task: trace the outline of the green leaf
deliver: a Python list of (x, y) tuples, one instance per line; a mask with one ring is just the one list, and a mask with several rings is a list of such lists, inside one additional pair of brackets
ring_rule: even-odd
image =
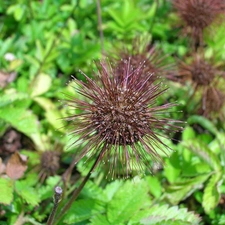
[(182, 135), (182, 140), (187, 140), (195, 138), (196, 135), (194, 129), (192, 127), (188, 126), (183, 130)]
[(105, 202), (107, 199), (101, 187), (98, 186), (94, 183), (90, 181), (88, 181), (83, 189), (81, 193), (81, 195), (86, 197), (98, 200)]
[(13, 198), (13, 184), (14, 182), (12, 180), (8, 179), (0, 178), (0, 203), (9, 205), (12, 202)]
[(67, 224), (72, 224), (80, 222), (91, 218), (93, 215), (98, 214), (104, 211), (105, 211), (105, 205), (101, 202), (96, 200), (90, 199), (81, 199), (83, 200), (78, 200), (73, 203), (66, 216), (63, 222)]
[(132, 217), (134, 213), (138, 213), (139, 210), (148, 202), (149, 198), (148, 193), (147, 195), (148, 190), (146, 182), (142, 180), (137, 180), (133, 181), (126, 181), (122, 187), (117, 191), (113, 198), (109, 203), (107, 209), (107, 215), (108, 221), (112, 224), (119, 224), (123, 223), (127, 221)]
[(60, 180), (60, 177), (58, 176), (51, 176), (47, 178), (46, 182), (46, 186), (43, 186), (43, 185), (38, 189), (38, 193), (40, 197), (41, 201), (46, 200), (44, 199), (51, 198), (53, 196), (54, 188)]
[(162, 190), (161, 185), (158, 178), (156, 177), (149, 176), (145, 179), (148, 181), (149, 187), (151, 194), (155, 195), (154, 196), (154, 197), (159, 198), (161, 196), (162, 192)]
[(8, 106), (10, 107), (5, 107), (0, 109), (0, 118), (4, 120), (10, 124), (18, 130), (25, 134), (29, 137), (31, 137), (31, 134), (38, 133), (39, 133), (39, 126), (37, 118), (32, 112), (32, 111), (27, 110), (24, 108), (15, 107), (12, 105)]
[(37, 49), (36, 53), (36, 57), (41, 63), (43, 61), (44, 57), (44, 49), (42, 45), (41, 44), (40, 40), (36, 40), (36, 51)]
[(195, 115), (190, 117), (189, 116), (188, 123), (188, 124), (192, 125), (192, 124), (196, 123), (200, 125), (205, 128), (205, 129), (209, 131), (213, 134), (216, 135), (218, 132), (217, 128), (215, 126), (212, 122), (205, 118), (206, 117), (200, 116)]
[(105, 196), (107, 196), (107, 200), (108, 202), (112, 200), (113, 197), (118, 190), (123, 184), (124, 183), (120, 180), (115, 180), (114, 182), (107, 184), (106, 188), (104, 190)]
[(20, 21), (22, 19), (25, 9), (24, 11), (24, 7), (21, 7), (19, 4), (17, 8), (16, 6), (16, 9), (14, 11), (14, 16), (15, 20)]
[(18, 100), (21, 100), (28, 99), (28, 94), (24, 93), (17, 92), (15, 89), (8, 89), (5, 93), (1, 93), (0, 96), (1, 101), (0, 102), (0, 107), (4, 107)]
[(194, 178), (184, 179), (183, 179), (179, 182), (177, 182), (167, 187), (165, 195), (165, 198), (169, 200), (171, 204), (177, 204), (188, 197), (195, 191), (202, 188), (204, 183), (208, 178), (210, 175), (211, 174), (208, 174), (204, 175), (200, 175)]
[(24, 181), (16, 181), (15, 185), (16, 189), (16, 191), (20, 197), (21, 196), (29, 205), (34, 206), (38, 205), (38, 204), (40, 201), (39, 194), (38, 196), (37, 190), (36, 190), (32, 187), (27, 185), (27, 184), (26, 180), (22, 180)]
[(175, 182), (178, 177), (179, 177), (181, 172), (181, 168), (178, 152), (174, 152), (169, 159), (165, 159), (166, 165), (164, 169), (164, 172), (166, 177), (170, 183), (171, 183)]
[(107, 215), (98, 214), (94, 216), (93, 217), (92, 219), (91, 217), (91, 221), (90, 225), (112, 225), (111, 222), (110, 224), (106, 216)]
[[(168, 205), (164, 205), (158, 206), (160, 205), (155, 205), (149, 209), (149, 217), (146, 218), (141, 220), (141, 224), (146, 225), (165, 224), (180, 224), (178, 225), (184, 224), (188, 224), (197, 225), (199, 224), (201, 220), (199, 216), (194, 214), (193, 212), (188, 212), (186, 208), (180, 208), (179, 210), (178, 206), (169, 207)], [(175, 223), (170, 223), (173, 221)]]
[(205, 190), (204, 188), (203, 200), (202, 204), (206, 213), (208, 213), (213, 209), (216, 207), (219, 202), (220, 198), (220, 194), (218, 189), (222, 182), (222, 175), (221, 173), (217, 173), (217, 174), (212, 175), (209, 181), (206, 186)]
[(45, 93), (50, 89), (52, 82), (52, 80), (50, 76), (46, 74), (42, 73), (40, 74), (36, 77), (34, 79), (32, 82), (32, 84), (31, 89), (33, 90), (31, 94), (32, 99), (33, 97), (41, 95)]
[(194, 153), (200, 157), (203, 160), (210, 165), (211, 168), (217, 171), (221, 171), (222, 169), (220, 161), (216, 154), (215, 154), (209, 149), (207, 145), (203, 143), (200, 140), (194, 139), (190, 140), (188, 140), (184, 142), (180, 143), (184, 146), (189, 149)]

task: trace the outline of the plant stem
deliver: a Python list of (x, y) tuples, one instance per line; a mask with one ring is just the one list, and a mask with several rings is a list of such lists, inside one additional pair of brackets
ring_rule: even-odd
[(48, 225), (52, 225), (54, 221), (55, 215), (58, 207), (58, 203), (60, 202), (63, 190), (62, 192), (62, 189), (58, 186), (56, 187), (55, 188), (54, 203), (54, 205), (51, 213), (48, 219), (47, 224)]
[(96, 0), (97, 7), (98, 23), (98, 27), (100, 35), (101, 50), (102, 54), (103, 56), (104, 54), (104, 36), (102, 28), (102, 20), (101, 11), (101, 7), (100, 0)]
[(75, 201), (83, 188), (88, 180), (90, 178), (91, 174), (98, 164), (103, 155), (104, 155), (105, 151), (104, 149), (103, 149), (98, 156), (96, 160), (90, 170), (86, 176), (83, 180), (79, 187), (76, 189), (74, 191), (72, 195), (68, 201), (64, 206), (58, 216), (57, 216), (55, 224), (57, 224), (62, 218), (69, 209), (74, 201)]

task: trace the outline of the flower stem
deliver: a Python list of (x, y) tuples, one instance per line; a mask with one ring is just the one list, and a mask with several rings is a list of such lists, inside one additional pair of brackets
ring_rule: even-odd
[(75, 201), (83, 188), (90, 177), (92, 172), (98, 164), (100, 160), (104, 154), (105, 153), (104, 149), (103, 149), (98, 156), (95, 162), (86, 176), (83, 180), (79, 187), (76, 189), (74, 191), (72, 195), (68, 201), (64, 206), (57, 217), (56, 218), (55, 224), (57, 224), (62, 218), (69, 209), (74, 201)]
[(98, 24), (98, 28), (100, 35), (101, 49), (103, 57), (104, 55), (104, 37), (102, 25), (102, 21), (101, 10), (101, 5), (100, 0), (96, 0), (97, 8)]
[(62, 192), (62, 189), (58, 186), (56, 187), (55, 188), (54, 202), (54, 206), (50, 215), (47, 222), (47, 225), (52, 225), (54, 221), (55, 215), (58, 207), (58, 203), (60, 202), (63, 190)]

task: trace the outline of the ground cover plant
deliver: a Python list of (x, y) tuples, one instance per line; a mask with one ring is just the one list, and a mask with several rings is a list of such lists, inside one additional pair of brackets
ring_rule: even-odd
[(32, 1), (22, 0), (8, 1), (0, 0), (0, 225), (39, 225), (43, 224), (54, 225), (68, 224), (81, 225), (147, 225), (225, 224), (225, 188), (224, 175), (225, 153), (225, 6), (224, 0), (130, 0), (124, 1), (54, 0)]

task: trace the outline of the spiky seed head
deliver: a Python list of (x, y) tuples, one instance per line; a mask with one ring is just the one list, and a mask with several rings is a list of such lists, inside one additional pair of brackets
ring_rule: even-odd
[(220, 15), (225, 13), (225, 4), (224, 0), (173, 0), (173, 4), (182, 20), (186, 23), (187, 28), (191, 28), (192, 32), (192, 36), (196, 42), (202, 42), (202, 36), (203, 30), (212, 24), (218, 17)]
[(207, 87), (202, 99), (201, 106), (199, 113), (206, 117), (211, 118), (216, 115), (219, 116), (223, 116), (225, 115), (221, 115), (223, 106), (224, 106), (225, 100), (225, 94), (217, 88), (212, 86), (208, 86), (210, 87)]
[[(126, 45), (127, 46), (117, 47), (112, 55), (114, 56), (114, 62), (117, 66), (118, 69), (123, 69), (123, 65), (124, 61), (130, 61), (131, 65), (132, 65), (132, 69), (136, 69), (143, 65), (142, 71), (142, 75), (146, 77), (151, 75), (151, 79), (148, 80), (151, 82), (158, 79), (158, 77), (170, 78), (174, 73), (174, 64), (168, 60), (169, 56), (164, 54), (159, 47), (152, 44), (148, 37), (140, 38), (142, 37), (136, 37), (133, 41), (131, 47)], [(121, 74), (121, 71), (118, 71), (118, 74)]]
[(186, 63), (182, 61), (179, 62), (179, 72), (176, 80), (182, 82), (190, 80), (195, 86), (199, 87), (206, 86), (210, 84), (211, 84), (215, 77), (218, 73), (218, 69), (216, 68), (210, 63), (204, 59), (204, 58), (197, 54), (198, 55), (194, 55), (193, 58), (190, 63)]
[(82, 100), (72, 97), (68, 100), (68, 104), (73, 109), (82, 111), (80, 114), (72, 115), (66, 119), (69, 121), (71, 134), (80, 138), (74, 141), (74, 145), (79, 145), (84, 142), (84, 148), (77, 148), (77, 162), (86, 155), (90, 157), (102, 154), (102, 162), (108, 163), (110, 176), (114, 177), (120, 175), (125, 177), (132, 173), (132, 169), (143, 170), (149, 167), (148, 157), (159, 161), (161, 158), (159, 152), (170, 148), (159, 138), (158, 131), (168, 130), (173, 131), (181, 127), (174, 125), (174, 120), (170, 119), (165, 116), (167, 109), (173, 106), (173, 104), (156, 105), (157, 98), (165, 91), (160, 84), (154, 85), (148, 85), (151, 80), (151, 75), (146, 78), (142, 77), (143, 67), (141, 66), (133, 70), (130, 61), (125, 61), (119, 66), (124, 66), (118, 71), (122, 71), (121, 76), (117, 76), (118, 68), (113, 68), (111, 64), (105, 61), (98, 63), (98, 72), (96, 80), (92, 80), (85, 75), (87, 83), (75, 79), (76, 90), (81, 96), (85, 96), (86, 100)]
[(46, 151), (41, 154), (41, 169), (45, 176), (50, 176), (55, 175), (60, 166), (60, 156), (59, 152), (53, 151)]
[(212, 65), (211, 65), (204, 60), (200, 58), (196, 58), (195, 62), (194, 60), (191, 66), (191, 75), (192, 81), (198, 85), (209, 85), (213, 80), (215, 76), (215, 70)]

